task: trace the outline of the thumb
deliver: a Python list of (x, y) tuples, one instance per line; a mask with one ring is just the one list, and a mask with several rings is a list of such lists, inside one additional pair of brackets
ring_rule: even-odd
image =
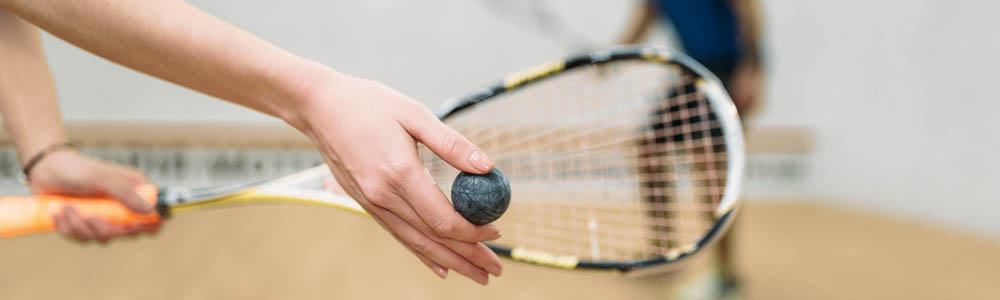
[(101, 183), (100, 187), (105, 194), (117, 200), (134, 212), (139, 213), (152, 213), (154, 210), (152, 206), (148, 201), (138, 194), (133, 183), (127, 177), (122, 174), (113, 174)]
[(427, 116), (403, 125), (413, 137), (425, 145), (440, 158), (461, 171), (478, 174), (485, 174), (492, 170), (494, 163), (485, 153), (458, 132), (444, 124), (439, 120), (430, 116)]

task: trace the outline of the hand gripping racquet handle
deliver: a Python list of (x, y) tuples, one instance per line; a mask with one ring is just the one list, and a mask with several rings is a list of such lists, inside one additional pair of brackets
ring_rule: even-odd
[[(132, 211), (118, 201), (110, 198), (84, 198), (55, 195), (39, 195), (35, 196), (10, 196), (0, 197), (0, 238), (10, 238), (22, 235), (55, 230), (53, 216), (62, 215), (64, 207), (68, 206), (72, 208), (83, 217), (99, 217), (114, 225), (130, 225), (153, 224), (161, 221), (161, 217), (158, 213), (140, 214)], [(157, 187), (153, 185), (141, 185), (136, 188), (138, 193), (151, 204), (156, 206), (157, 196)]]

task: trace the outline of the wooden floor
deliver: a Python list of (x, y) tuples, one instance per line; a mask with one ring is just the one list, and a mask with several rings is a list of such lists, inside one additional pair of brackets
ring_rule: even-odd
[[(697, 267), (708, 264), (709, 256), (704, 256), (688, 270), (665, 278), (631, 279), (612, 274), (563, 272), (507, 262), (504, 277), (496, 278), (485, 288), (454, 274), (445, 280), (438, 279), (370, 220), (352, 213), (302, 206), (259, 206), (191, 213), (174, 218), (160, 235), (103, 246), (74, 244), (54, 235), (36, 236), (0, 242), (0, 299), (272, 299), (658, 299), (674, 292), (675, 283), (696, 280), (701, 273)], [(808, 205), (747, 204), (738, 225), (739, 264), (746, 280), (745, 295), (752, 299), (1000, 299), (1000, 243), (847, 211)]]
[(748, 205), (741, 233), (741, 264), (746, 274), (750, 298), (757, 299), (1000, 299), (1000, 243), (971, 236), (947, 232), (915, 224), (895, 221), (849, 211), (806, 205)]

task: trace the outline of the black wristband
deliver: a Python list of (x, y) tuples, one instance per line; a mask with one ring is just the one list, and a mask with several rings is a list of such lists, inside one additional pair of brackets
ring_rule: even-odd
[(28, 180), (29, 173), (34, 166), (38, 163), (46, 156), (51, 153), (63, 150), (71, 149), (75, 149), (72, 143), (67, 142), (50, 145), (44, 148), (32, 157), (24, 166), (22, 170), (17, 177), (18, 181), (23, 184), (27, 184)]

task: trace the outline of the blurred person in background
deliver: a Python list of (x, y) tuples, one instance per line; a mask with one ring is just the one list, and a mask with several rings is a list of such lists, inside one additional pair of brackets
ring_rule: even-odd
[(636, 7), (629, 25), (623, 35), (621, 44), (634, 44), (644, 42), (653, 26), (661, 20), (671, 24), (679, 45), (685, 53), (706, 67), (722, 81), (737, 107), (742, 117), (746, 118), (757, 107), (764, 81), (760, 50), (760, 18), (759, 6), (756, 0), (705, 0), (697, 1), (675, 0), (651, 0)]
[[(760, 34), (761, 14), (756, 0), (649, 0), (637, 6), (620, 42), (624, 44), (635, 44), (644, 42), (652, 28), (662, 20), (671, 26), (676, 35), (676, 41), (685, 53), (706, 67), (722, 81), (743, 119), (747, 120), (759, 105), (764, 81), (760, 47)], [(718, 247), (719, 291), (722, 297), (738, 296), (740, 284), (733, 260), (732, 230), (720, 240)]]
[[(43, 52), (39, 28), (85, 50), (146, 74), (279, 118), (309, 137), (317, 148), (339, 183), (376, 221), (442, 279), (451, 269), (485, 286), (489, 275), (500, 276), (502, 267), (498, 256), (480, 242), (500, 238), (500, 233), (493, 225), (475, 226), (459, 216), (416, 156), (416, 143), (421, 142), (447, 162), (465, 172), (482, 174), (491, 171), (494, 161), (465, 138), (439, 121), (426, 106), (380, 83), (338, 72), (317, 62), (301, 58), (210, 15), (183, 1), (99, 1), (0, 0), (0, 104), (4, 125), (14, 141), (31, 193), (113, 197), (137, 213), (151, 213), (154, 209), (132, 189), (137, 185), (150, 183), (142, 172), (85, 156), (73, 150), (61, 120), (54, 82)], [(83, 217), (69, 207), (54, 219), (58, 231), (71, 239), (107, 241), (113, 237), (156, 231), (158, 227), (115, 226), (96, 218)]]

